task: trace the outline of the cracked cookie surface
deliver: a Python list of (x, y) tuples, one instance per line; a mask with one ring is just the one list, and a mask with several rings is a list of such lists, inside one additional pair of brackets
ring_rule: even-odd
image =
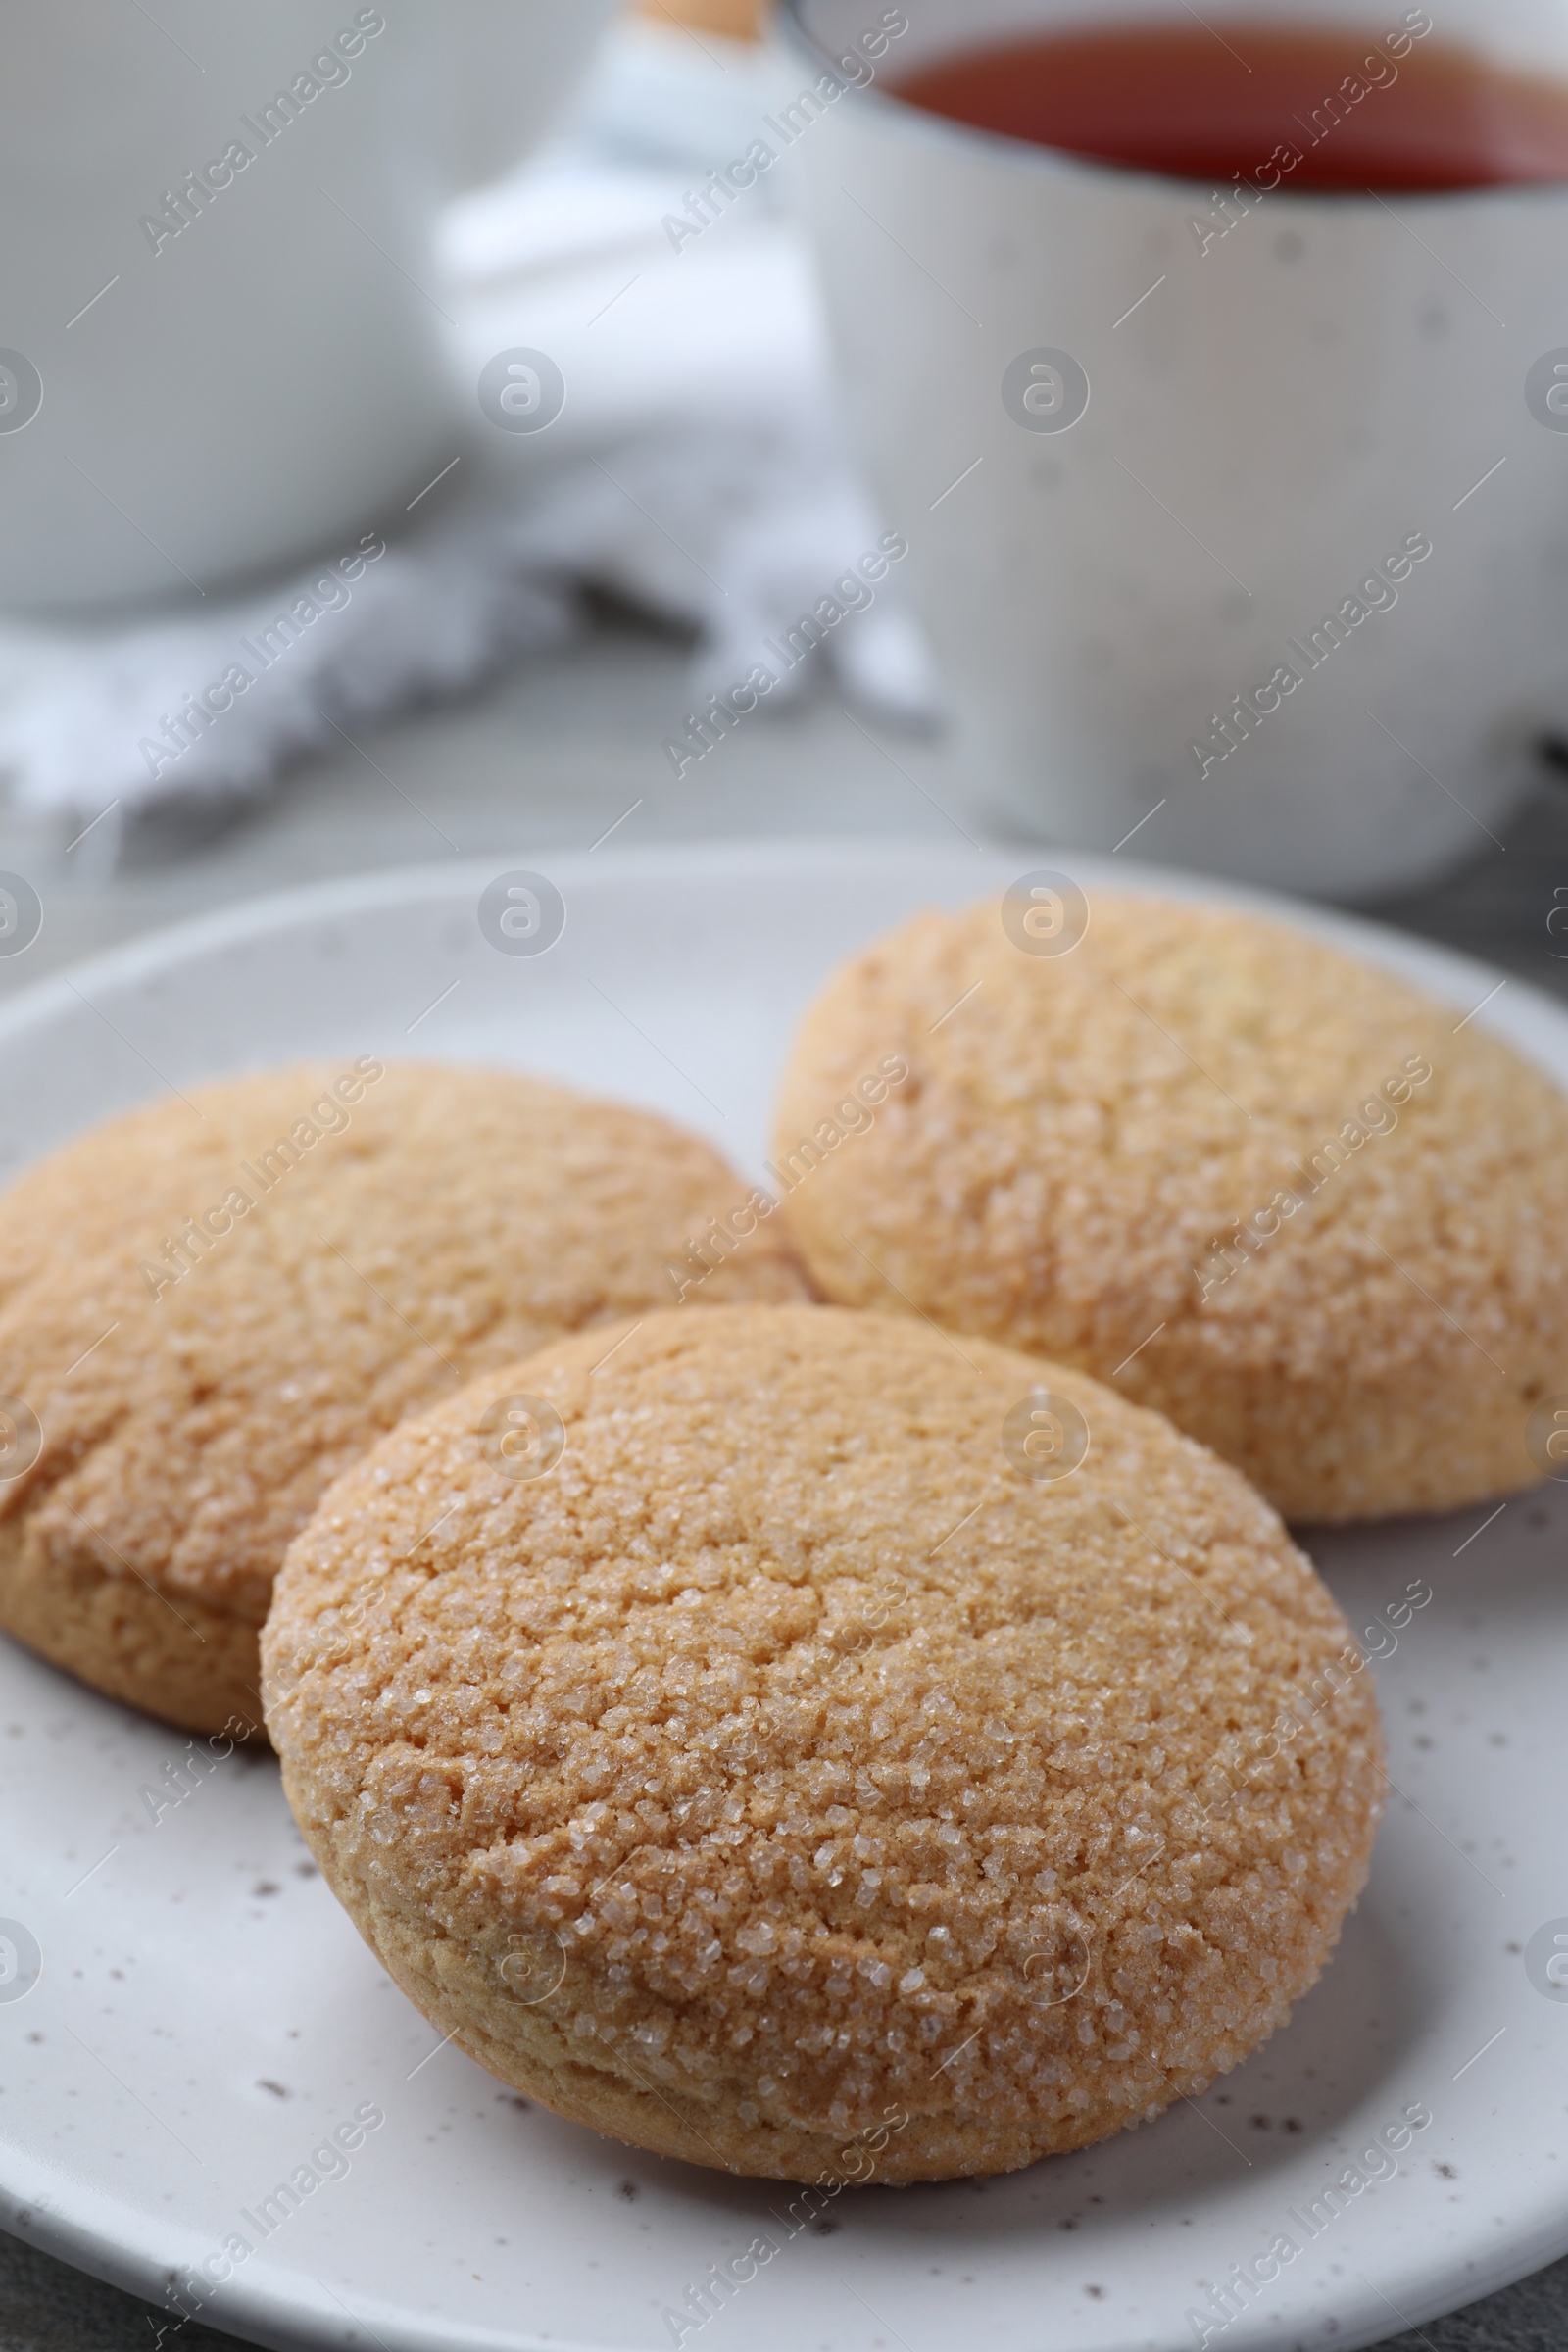
[[(269, 1722), (295, 1815), (325, 1877), (401, 1987), (486, 2068), (559, 2113), (656, 2151), (755, 2175), (917, 2180), (1010, 2169), (1147, 2118), (1253, 2050), (1317, 1976), (1364, 1881), (1384, 1784), (1375, 1696), (1335, 1602), (1269, 1506), (1214, 1455), (1085, 1377), (893, 1317), (760, 1305), (686, 1309), (557, 1344), (404, 1424), (336, 1484), (286, 1557), (263, 1643)], [(516, 1391), (554, 1407), (565, 1444), (549, 1474), (518, 1482), (496, 1463), (484, 1416)], [(1082, 1420), (1088, 1451), (1017, 1443), (1015, 1410), (1045, 1374), (1058, 1425)]]
[[(1533, 1409), (1568, 1384), (1568, 1100), (1550, 1078), (1483, 1026), (1376, 966), (1289, 925), (1224, 907), (1096, 890), (1075, 945), (1077, 923), (1035, 940), (996, 903), (918, 915), (846, 963), (804, 1019), (781, 1090), (774, 1155), (792, 1182), (785, 1216), (818, 1288), (838, 1303), (931, 1318), (1086, 1370), (1161, 1411), (1240, 1467), (1291, 1519), (1336, 1521), (1460, 1506), (1535, 1483), (1527, 1437)], [(860, 1073), (892, 1052), (910, 1072), (870, 1123), (854, 1094)]]
[[(37, 1460), (0, 1488), (0, 1627), (95, 1687), (195, 1732), (261, 1724), (256, 1643), (278, 1561), (332, 1478), (404, 1414), (561, 1334), (668, 1303), (667, 1266), (747, 1190), (707, 1144), (654, 1115), (502, 1070), (374, 1061), (273, 1070), (190, 1090), (93, 1128), (27, 1171), (9, 1189), (0, 1220), (0, 1386), (36, 1425)], [(767, 1222), (704, 1283), (700, 1298), (801, 1298), (806, 1289), (774, 1222)]]

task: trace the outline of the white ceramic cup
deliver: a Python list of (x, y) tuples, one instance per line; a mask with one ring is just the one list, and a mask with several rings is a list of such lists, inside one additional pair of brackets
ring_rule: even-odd
[[(1428, 195), (1311, 195), (1256, 186), (1219, 207), (1212, 189), (990, 135), (902, 103), (889, 80), (943, 57), (1085, 20), (1076, 0), (901, 0), (907, 24), (872, 83), (827, 105), (796, 149), (858, 441), (885, 508), (910, 544), (909, 571), (944, 669), (982, 811), (1018, 830), (1109, 851), (1136, 827), (1136, 855), (1347, 899), (1411, 886), (1503, 838), (1539, 734), (1568, 724), (1568, 188), (1558, 184)], [(1433, 37), (1568, 74), (1568, 10), (1550, 1), (1446, 0)], [(1244, 19), (1343, 32), (1347, 75), (1405, 24), (1404, 0), (1248, 0)], [(846, 53), (876, 13), (865, 0), (784, 0), (778, 26), (799, 74)], [(1180, 0), (1113, 0), (1094, 22), (1194, 21)], [(1238, 9), (1202, 21), (1245, 46)]]
[(429, 237), (442, 199), (513, 164), (537, 139), (587, 64), (611, 0), (163, 0), (151, 11), (122, 0), (3, 0), (5, 71), (0, 93), (0, 601), (46, 610), (178, 596), (355, 539), (413, 495), (451, 453), (464, 410), (443, 356), (443, 302)]

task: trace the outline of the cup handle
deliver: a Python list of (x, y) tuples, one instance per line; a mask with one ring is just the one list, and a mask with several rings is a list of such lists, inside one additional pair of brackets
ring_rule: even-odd
[(484, 184), (515, 167), (539, 144), (587, 74), (604, 25), (614, 12), (617, 0), (440, 0), (435, 32), (448, 54), (449, 107), (445, 163), (449, 191), (454, 194)]

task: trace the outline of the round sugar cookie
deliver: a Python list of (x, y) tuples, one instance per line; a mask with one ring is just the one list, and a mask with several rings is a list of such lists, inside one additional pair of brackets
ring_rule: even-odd
[[(686, 1247), (748, 1200), (748, 1188), (706, 1144), (653, 1115), (500, 1070), (383, 1063), (368, 1056), (336, 1066), (286, 1068), (194, 1089), (96, 1127), (22, 1175), (0, 1209), (0, 1627), (87, 1683), (192, 1731), (260, 1729), (257, 1642), (278, 1561), (332, 1478), (404, 1414), (564, 1333), (667, 1304), (693, 1277)], [(776, 1221), (757, 1228), (693, 1293), (696, 1300), (805, 1296)]]
[(1162, 1411), (1245, 1471), (1289, 1518), (1336, 1521), (1471, 1504), (1531, 1483), (1546, 1469), (1531, 1421), (1568, 1383), (1568, 1101), (1548, 1078), (1475, 1019), (1291, 926), (1216, 906), (1099, 891), (1087, 902), (1063, 876), (1024, 877), (1004, 902), (919, 915), (844, 965), (808, 1013), (795, 1042), (776, 1116), (775, 1156), (792, 1233), (821, 1292), (839, 1303), (915, 1314), (1081, 1367)]
[[(1214, 1455), (1083, 1376), (908, 1322), (819, 1307), (726, 1306), (559, 1343), (401, 1426), (334, 1487), (284, 1561), (263, 1643), (269, 1724), (296, 1818), (324, 1875), (388, 1971), (424, 2013), (493, 2073), (557, 2112), (652, 2150), (753, 2175), (901, 2182), (1010, 2169), (1144, 2120), (1248, 2055), (1316, 1978), (1364, 1881), (1383, 1782), (1375, 1696), (1338, 1608), (1270, 1507)], [(487, 1440), (498, 1404), (519, 1391), (559, 1419), (561, 1450), (543, 1476), (509, 1478)]]

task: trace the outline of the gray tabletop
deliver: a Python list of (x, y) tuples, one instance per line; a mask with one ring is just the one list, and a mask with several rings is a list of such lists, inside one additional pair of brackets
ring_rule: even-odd
[[(955, 816), (966, 824), (964, 783), (943, 744), (865, 730), (830, 702), (745, 730), (728, 745), (721, 773), (675, 783), (660, 749), (686, 705), (686, 653), (670, 640), (612, 617), (576, 653), (522, 667), (458, 708), (423, 713), (296, 772), (279, 792), (224, 825), (180, 822), (131, 833), (117, 870), (105, 870), (102, 826), (63, 856), (15, 815), (0, 815), (0, 866), (28, 874), (45, 900), (46, 925), (31, 950), (0, 972), (0, 998), (122, 939), (243, 897), (342, 874), (491, 854), (514, 865), (519, 852), (592, 848), (612, 827), (617, 843), (814, 835), (958, 838)], [(1553, 906), (1568, 905), (1568, 778), (1544, 769), (1538, 794), (1505, 828), (1505, 849), (1477, 832), (1477, 862), (1440, 887), (1374, 909), (1383, 919), (1482, 957), (1557, 995), (1568, 997), (1568, 938), (1547, 930)], [(0, 2231), (0, 2352), (154, 2352), (161, 2315)], [(1568, 2259), (1467, 2310), (1388, 2340), (1403, 2352), (1563, 2352), (1568, 2345)], [(172, 2340), (189, 2352), (212, 2352), (236, 2340), (193, 2324)]]

